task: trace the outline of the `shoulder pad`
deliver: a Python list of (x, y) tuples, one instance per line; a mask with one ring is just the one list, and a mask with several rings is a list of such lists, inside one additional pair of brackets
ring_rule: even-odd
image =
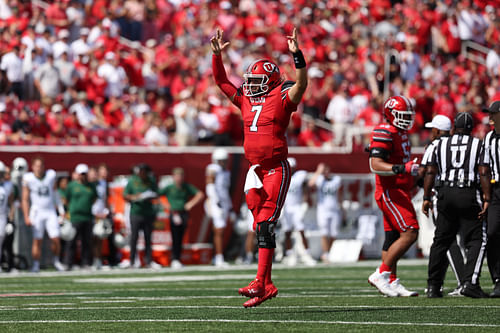
[(375, 127), (374, 130), (381, 129), (388, 131), (392, 133), (394, 133), (398, 132), (398, 129), (391, 125), (386, 123), (382, 123), (384, 124), (380, 124)]
[(288, 81), (288, 80), (284, 82), (281, 86), (281, 92), (284, 92), (292, 87), (295, 83), (294, 81)]

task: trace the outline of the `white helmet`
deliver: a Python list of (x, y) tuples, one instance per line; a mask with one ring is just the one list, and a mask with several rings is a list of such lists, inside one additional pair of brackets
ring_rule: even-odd
[(13, 234), (15, 230), (15, 227), (13, 223), (12, 222), (8, 222), (5, 226), (5, 235), (8, 236)]
[(96, 237), (100, 239), (104, 239), (108, 237), (112, 232), (112, 225), (109, 219), (97, 219), (97, 220), (93, 227), (93, 233)]
[(297, 164), (296, 159), (292, 157), (288, 157), (287, 159), (289, 164), (290, 164), (290, 168), (296, 168)]
[(226, 149), (222, 148), (217, 148), (213, 151), (212, 156), (212, 162), (215, 163), (218, 161), (228, 160), (229, 155)]
[(115, 233), (113, 241), (116, 248), (124, 248), (126, 245), (127, 241), (125, 237), (120, 233)]
[(65, 241), (71, 241), (76, 235), (76, 230), (72, 224), (69, 220), (65, 219), (62, 224), (60, 230), (60, 237)]
[(17, 171), (26, 172), (28, 169), (28, 164), (26, 160), (22, 157), (18, 157), (13, 160), (12, 165), (13, 171)]
[(4, 173), (6, 172), (6, 168), (5, 164), (1, 161), (0, 162), (0, 173)]

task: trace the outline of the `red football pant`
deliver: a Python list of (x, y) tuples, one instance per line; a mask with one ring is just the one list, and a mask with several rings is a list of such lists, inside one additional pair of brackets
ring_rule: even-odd
[(259, 189), (250, 189), (246, 195), (246, 202), (254, 217), (254, 229), (255, 231), (256, 224), (262, 222), (272, 222), (277, 221), (279, 217), (286, 198), (290, 182), (291, 175), (290, 168), (287, 160), (281, 162), (273, 168), (267, 168), (259, 167), (254, 170), (263, 184), (263, 187)]
[(391, 231), (396, 230), (401, 233), (409, 229), (419, 229), (416, 213), (409, 194), (402, 190), (397, 188), (395, 189), (387, 189), (381, 192), (376, 195), (376, 200), (379, 207), (382, 210), (384, 218), (384, 231)]

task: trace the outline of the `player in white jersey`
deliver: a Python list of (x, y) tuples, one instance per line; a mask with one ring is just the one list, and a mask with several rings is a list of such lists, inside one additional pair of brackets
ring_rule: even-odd
[[(316, 261), (312, 258), (308, 252), (308, 242), (304, 232), (304, 220), (305, 214), (308, 208), (307, 197), (308, 191), (307, 182), (308, 172), (304, 170), (297, 170), (297, 163), (295, 158), (289, 156), (288, 160), (292, 174), (287, 196), (282, 213), (281, 220), (285, 237), (284, 245), (285, 249), (285, 255), (282, 262), (291, 266), (296, 265), (298, 257), (305, 265), (315, 265)], [(292, 245), (292, 233), (294, 230), (300, 233), (304, 251), (298, 256)]]
[(341, 211), (338, 199), (338, 193), (341, 183), (341, 179), (339, 176), (331, 175), (329, 167), (322, 162), (318, 166), (316, 171), (313, 176), (309, 181), (309, 186), (317, 189), (317, 222), (322, 238), (321, 242), (323, 253), (320, 259), (324, 262), (328, 262), (328, 254), (333, 242), (337, 236), (339, 227), (341, 220)]
[(41, 247), (45, 229), (51, 241), (51, 249), (54, 255), (53, 260), (54, 267), (60, 271), (64, 270), (64, 267), (59, 260), (60, 250), (60, 233), (59, 220), (56, 212), (56, 208), (60, 215), (64, 217), (64, 208), (55, 189), (56, 177), (56, 173), (53, 169), (45, 170), (43, 158), (37, 157), (32, 160), (32, 172), (27, 173), (23, 176), (22, 195), (22, 207), (26, 225), (31, 226), (33, 234), (32, 255), (33, 262), (32, 269), (33, 272), (38, 272), (40, 268)]
[(232, 206), (232, 200), (229, 192), (230, 188), (230, 172), (227, 168), (229, 154), (224, 148), (216, 148), (212, 155), (212, 163), (207, 166), (206, 171), (206, 189), (207, 199), (205, 203), (205, 209), (208, 216), (212, 219), (214, 230), (213, 240), (215, 250), (214, 265), (221, 267), (227, 266), (223, 254), (223, 239), (224, 233)]
[(1, 251), (4, 239), (5, 239), (5, 228), (7, 223), (8, 217), (12, 217), (13, 213), (13, 205), (12, 205), (14, 198), (13, 184), (9, 181), (5, 179), (7, 170), (7, 168), (4, 163), (0, 161), (0, 261), (1, 259), (2, 251)]

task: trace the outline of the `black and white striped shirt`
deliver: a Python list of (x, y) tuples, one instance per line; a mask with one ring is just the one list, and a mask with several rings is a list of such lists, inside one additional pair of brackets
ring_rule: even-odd
[(445, 182), (456, 183), (479, 184), (478, 166), (479, 166), (482, 148), (481, 140), (466, 134), (454, 134), (453, 136), (445, 137), (441, 137), (436, 144), (430, 160), (427, 165), (436, 165), (439, 171), (437, 176), (440, 182)]
[(436, 147), (440, 140), (440, 138), (436, 138), (438, 139), (434, 139), (425, 149), (425, 151), (423, 155), (422, 160), (420, 164), (422, 166), (428, 166), (432, 159), (432, 155), (434, 154), (435, 147)]
[(500, 135), (496, 134), (494, 130), (488, 132), (484, 139), (482, 152), (481, 159), (481, 164), (489, 166), (491, 171), (491, 180), (496, 182), (496, 183), (500, 182)]

